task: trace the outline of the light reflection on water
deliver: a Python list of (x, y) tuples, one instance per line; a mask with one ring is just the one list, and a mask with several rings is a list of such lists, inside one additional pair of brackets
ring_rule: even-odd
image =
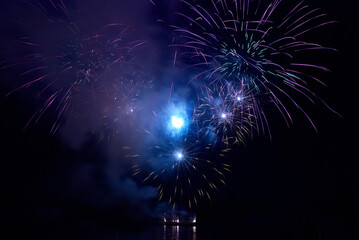
[[(93, 232), (89, 233), (91, 235), (91, 239), (112, 240), (199, 240), (198, 234), (198, 230), (196, 226), (192, 226), (158, 225), (153, 225), (148, 227), (142, 231), (136, 232), (96, 232), (98, 233)], [(208, 239), (206, 236), (200, 239)]]
[(173, 226), (163, 225), (162, 236), (162, 240), (195, 240), (197, 239), (196, 226)]

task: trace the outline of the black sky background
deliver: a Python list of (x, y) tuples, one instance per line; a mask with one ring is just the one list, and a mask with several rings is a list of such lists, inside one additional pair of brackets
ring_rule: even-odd
[[(343, 117), (337, 116), (320, 104), (306, 108), (319, 129), (317, 134), (302, 115), (296, 113), (294, 125), (290, 128), (283, 127), (282, 119), (272, 120), (272, 141), (266, 136), (256, 136), (243, 147), (239, 147), (230, 154), (233, 164), (233, 170), (226, 188), (211, 202), (199, 206), (197, 210), (198, 221), (207, 226), (230, 226), (229, 234), (248, 239), (320, 239), (359, 239), (356, 231), (359, 227), (358, 190), (359, 155), (358, 78), (358, 20), (359, 4), (357, 0), (337, 1), (312, 0), (308, 2), (323, 9), (330, 17), (339, 22), (321, 30), (325, 34), (312, 37), (322, 40), (324, 35), (326, 45), (335, 47), (339, 51), (321, 55), (320, 63), (333, 71), (322, 75), (329, 88), (319, 88), (319, 95)], [(112, 161), (107, 146), (86, 135), (75, 148), (59, 134), (49, 135), (49, 122), (45, 119), (23, 131), (24, 125), (40, 104), (29, 98), (30, 94), (21, 91), (0, 99), (1, 112), (0, 116), (2, 199), (3, 217), (7, 223), (6, 227), (16, 233), (22, 233), (30, 239), (28, 232), (37, 233), (43, 231), (49, 233), (76, 230), (87, 224), (94, 224), (120, 231), (139, 231), (151, 221), (152, 217), (159, 216), (161, 209), (157, 207), (153, 189), (135, 185), (123, 177), (115, 187), (108, 187), (106, 165), (103, 161)], [(169, 5), (158, 1), (156, 10), (151, 4), (132, 7), (145, 12), (143, 19), (137, 20), (128, 13), (125, 17), (131, 22), (143, 23), (152, 19), (172, 17), (168, 10)], [(8, 20), (17, 14), (15, 5), (2, 1), (0, 6), (1, 38), (7, 38), (13, 34)], [(0, 97), (13, 89), (14, 72), (0, 70)], [(165, 42), (163, 29), (156, 28), (152, 31), (149, 25), (143, 25), (145, 35), (151, 36), (156, 46)], [(148, 65), (158, 75), (162, 70), (157, 66)], [(168, 57), (159, 55), (157, 61), (166, 62)], [(45, 118), (54, 118), (56, 114), (50, 112)], [(120, 176), (126, 176), (126, 170), (121, 169)], [(7, 48), (2, 44), (1, 52)]]

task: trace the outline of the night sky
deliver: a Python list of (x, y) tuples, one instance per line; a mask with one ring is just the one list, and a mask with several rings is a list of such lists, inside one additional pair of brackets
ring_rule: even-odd
[[(30, 36), (43, 45), (40, 49), (52, 55), (51, 45), (61, 45), (63, 33), (45, 20), (52, 16), (57, 19), (56, 12), (49, 12), (46, 17), (38, 10), (25, 2), (35, 3), (35, 1), (11, 1), (1, 1), (0, 6), (0, 105), (2, 198), (3, 202), (1, 214), (13, 239), (43, 239), (113, 239), (104, 234), (108, 231), (137, 235), (161, 218), (166, 208), (163, 202), (158, 203), (156, 187), (143, 183), (131, 175), (132, 164), (121, 147), (131, 142), (137, 150), (149, 140), (140, 138), (137, 132), (123, 130), (127, 125), (120, 123), (121, 132), (107, 141), (108, 129), (93, 130), (97, 120), (96, 116), (106, 109), (101, 107), (91, 111), (89, 106), (103, 104), (102, 99), (74, 98), (75, 109), (81, 109), (80, 114), (73, 114), (70, 120), (65, 120), (55, 133), (50, 133), (59, 111), (51, 107), (36, 121), (26, 124), (47, 98), (36, 95), (45, 85), (35, 85), (7, 94), (17, 88), (23, 79), (19, 75), (29, 69), (24, 62), (8, 68), (9, 63), (21, 63), (23, 55), (33, 53), (29, 49), (22, 51), (18, 44), (20, 37)], [(359, 134), (357, 58), (359, 46), (357, 16), (359, 4), (356, 0), (337, 1), (333, 0), (308, 0), (306, 2), (328, 14), (328, 19), (337, 21), (312, 34), (309, 39), (339, 50), (311, 56), (313, 60), (328, 68), (332, 72), (320, 72), (317, 76), (326, 83), (327, 87), (315, 85), (315, 91), (339, 116), (321, 104), (304, 104), (306, 111), (316, 125), (318, 132), (313, 129), (305, 116), (293, 108), (294, 123), (288, 128), (279, 114), (274, 114), (270, 121), (271, 135), (259, 133), (247, 138), (245, 145), (234, 146), (226, 157), (232, 171), (226, 177), (226, 185), (212, 196), (212, 201), (204, 201), (191, 210), (183, 207), (185, 212), (197, 214), (199, 239), (358, 239), (359, 219), (359, 186), (358, 182), (359, 162)], [(141, 77), (154, 81), (149, 96), (141, 99), (147, 110), (171, 98), (192, 99), (194, 92), (187, 89), (186, 80), (192, 73), (179, 64), (177, 68), (173, 68), (172, 32), (167, 23), (178, 22), (172, 13), (179, 10), (177, 1), (153, 0), (154, 4), (147, 0), (124, 1), (120, 0), (63, 0), (76, 21), (80, 23), (82, 31), (91, 35), (102, 26), (111, 23), (120, 23), (133, 26), (136, 30), (132, 37), (146, 41), (147, 46), (135, 51), (134, 66), (141, 65)], [(133, 124), (146, 123), (148, 115), (137, 116)], [(29, 81), (30, 77), (25, 75), (25, 81)], [(157, 239), (155, 235), (147, 239)]]

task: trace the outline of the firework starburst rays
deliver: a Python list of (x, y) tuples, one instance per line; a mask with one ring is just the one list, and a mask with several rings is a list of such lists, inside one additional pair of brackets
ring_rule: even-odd
[(267, 105), (271, 102), (276, 109), (280, 112), (287, 123), (292, 121), (287, 104), (291, 103), (304, 114), (315, 128), (314, 124), (307, 114), (299, 104), (294, 95), (301, 95), (314, 104), (316, 100), (322, 101), (308, 86), (308, 82), (313, 80), (322, 82), (312, 75), (314, 69), (328, 71), (325, 67), (312, 63), (300, 63), (297, 59), (298, 55), (308, 51), (325, 50), (335, 50), (316, 43), (304, 40), (305, 33), (333, 22), (334, 21), (321, 21), (326, 16), (317, 9), (311, 9), (302, 2), (292, 7), (287, 14), (281, 16), (279, 9), (282, 1), (278, 0), (266, 5), (260, 1), (233, 0), (235, 1), (219, 0), (221, 1), (213, 1), (209, 4), (191, 3), (191, 1), (183, 1), (185, 13), (178, 13), (182, 21), (179, 25), (174, 26), (174, 31), (178, 36), (173, 46), (179, 54), (189, 65), (193, 71), (197, 72), (191, 81), (201, 80), (210, 85), (216, 82), (226, 82), (244, 83), (251, 90), (263, 97), (255, 99), (257, 105)]
[(246, 136), (251, 136), (256, 127), (255, 122), (255, 118), (259, 111), (253, 103), (253, 94), (246, 90), (245, 84), (238, 86), (228, 83), (224, 84), (214, 84), (210, 87), (204, 88), (199, 99), (200, 102), (198, 107), (195, 111), (196, 120), (201, 124), (201, 131), (215, 139), (215, 143), (221, 142), (228, 146), (234, 143), (236, 144), (245, 143)]
[[(204, 145), (203, 142), (192, 135), (174, 140), (166, 139), (158, 145), (148, 148), (148, 154), (143, 155), (133, 154), (128, 156), (138, 163), (133, 165), (133, 176), (141, 176), (142, 182), (157, 186), (159, 197), (159, 201), (166, 200), (173, 208), (178, 204), (182, 204), (192, 208), (203, 200), (210, 200), (213, 193), (217, 192), (225, 185), (226, 175), (230, 171), (230, 167), (224, 160), (224, 155), (229, 149), (220, 150), (215, 159), (211, 145)], [(145, 164), (139, 164), (141, 162)]]

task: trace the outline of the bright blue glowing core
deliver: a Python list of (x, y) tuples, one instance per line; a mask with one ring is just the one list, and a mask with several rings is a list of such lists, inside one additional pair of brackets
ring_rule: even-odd
[(178, 161), (182, 160), (184, 156), (182, 152), (179, 151), (175, 153), (175, 156)]
[(181, 129), (184, 125), (184, 119), (180, 117), (176, 116), (172, 116), (171, 120), (171, 124), (174, 128), (179, 129)]
[(227, 114), (223, 113), (222, 112), (221, 117), (222, 119), (226, 119), (227, 118)]

